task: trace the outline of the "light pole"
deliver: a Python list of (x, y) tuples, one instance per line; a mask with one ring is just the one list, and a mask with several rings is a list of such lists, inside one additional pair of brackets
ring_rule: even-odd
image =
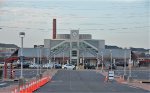
[(131, 75), (132, 63), (133, 63), (131, 59), (131, 52), (130, 54), (129, 65), (130, 65), (129, 70), (129, 77), (131, 77)]
[(42, 55), (41, 51), (42, 47), (41, 45), (37, 45), (37, 49), (39, 49), (37, 52), (38, 56), (38, 60), (37, 71), (37, 76), (41, 76), (40, 77), (42, 76), (41, 67), (42, 69), (41, 60), (42, 59), (41, 56), (42, 58), (41, 53)]
[(20, 32), (19, 35), (21, 39), (21, 53), (20, 58), (21, 56), (21, 74), (20, 78), (23, 79), (23, 39), (25, 36), (25, 32)]
[(63, 51), (63, 66), (64, 64), (64, 49)]
[[(46, 60), (47, 58), (46, 62), (47, 60), (46, 64), (48, 65), (49, 61), (48, 59), (49, 53), (49, 49), (47, 49), (47, 53), (46, 58), (47, 56)], [(47, 65), (47, 69), (48, 71), (48, 67)]]
[(98, 50), (97, 57), (97, 71), (98, 69), (98, 64), (100, 64), (99, 53), (99, 52)]
[(55, 52), (54, 54), (54, 70), (55, 68)]
[(84, 50), (83, 53), (83, 63), (82, 61), (83, 65), (83, 70), (84, 68)]
[(38, 47), (36, 47), (37, 51), (37, 63), (38, 61), (37, 66), (37, 78), (39, 75), (39, 58)]
[(103, 71), (103, 52), (101, 52), (102, 62), (102, 73)]
[[(49, 54), (50, 52), (49, 57), (49, 64), (51, 64), (52, 60), (52, 58), (51, 53), (52, 55), (51, 49), (49, 49)], [(51, 69), (53, 68), (52, 66)]]
[(41, 63), (43, 62), (41, 62), (42, 60), (41, 56), (42, 57), (41, 53), (42, 55), (41, 50), (41, 48), (43, 47), (39, 46), (40, 52), (40, 62), (39, 60), (40, 64), (40, 76), (42, 73), (41, 71), (42, 65)]
[(124, 52), (124, 78), (126, 75), (126, 49)]
[(111, 72), (112, 70), (112, 50), (110, 50), (110, 54), (111, 60)]

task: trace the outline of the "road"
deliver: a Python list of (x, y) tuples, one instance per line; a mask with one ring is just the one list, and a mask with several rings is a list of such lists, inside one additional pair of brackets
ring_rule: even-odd
[(104, 76), (99, 73), (98, 73), (94, 71), (82, 71), (64, 70), (59, 70), (52, 79), (52, 81), (47, 83), (47, 84), (42, 87), (33, 93), (101, 93), (99, 92), (106, 93), (111, 93), (109, 92), (118, 93), (148, 93), (148, 91), (130, 86), (118, 83), (114, 81), (110, 82), (104, 82)]

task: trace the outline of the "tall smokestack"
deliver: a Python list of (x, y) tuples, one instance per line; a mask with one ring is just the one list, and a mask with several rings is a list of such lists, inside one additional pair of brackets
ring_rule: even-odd
[(56, 39), (56, 19), (53, 19), (53, 39)]

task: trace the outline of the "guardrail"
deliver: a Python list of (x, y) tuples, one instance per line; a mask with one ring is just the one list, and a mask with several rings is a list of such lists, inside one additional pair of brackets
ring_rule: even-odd
[(28, 82), (23, 85), (19, 87), (14, 88), (11, 92), (12, 93), (31, 93), (38, 89), (42, 86), (44, 85), (51, 80), (51, 77), (49, 76), (44, 76), (46, 77), (41, 77), (43, 78), (36, 80), (38, 79), (34, 80), (33, 80), (29, 82)]

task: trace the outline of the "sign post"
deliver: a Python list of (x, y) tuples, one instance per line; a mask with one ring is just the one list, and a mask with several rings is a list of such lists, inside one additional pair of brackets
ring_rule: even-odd
[(114, 71), (109, 71), (108, 74), (108, 79), (110, 80), (114, 80)]
[(129, 73), (128, 82), (131, 82), (132, 79), (131, 74), (131, 70), (133, 62), (133, 60), (132, 62), (130, 58), (129, 61)]

